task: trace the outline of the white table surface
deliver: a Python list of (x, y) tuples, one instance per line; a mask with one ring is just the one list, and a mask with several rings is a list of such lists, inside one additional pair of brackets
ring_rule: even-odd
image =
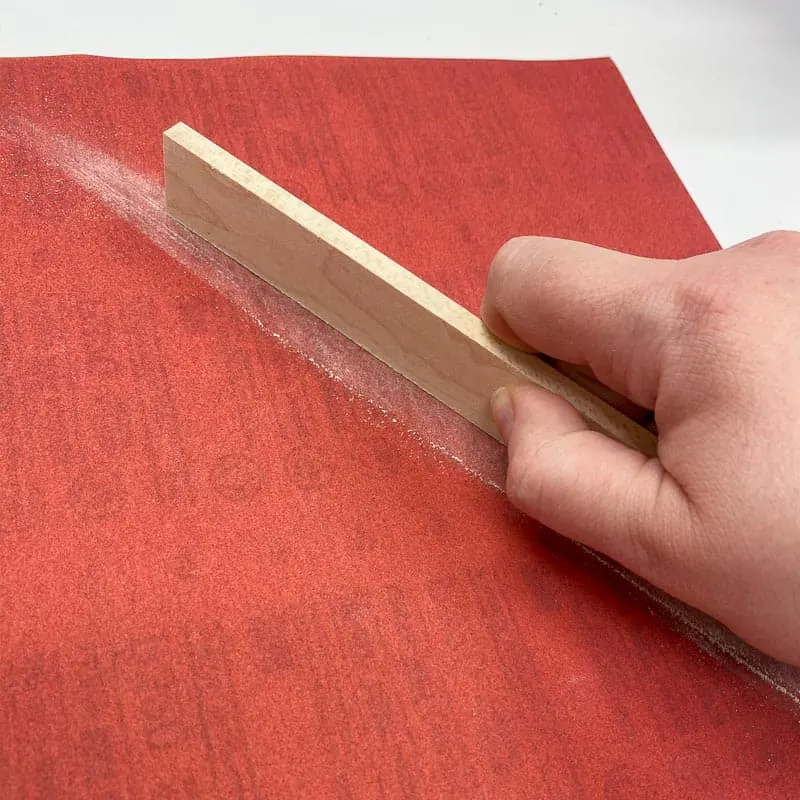
[(616, 61), (653, 130), (723, 246), (778, 227), (800, 229), (800, 0), (469, 0), (299, 0), (279, 2), (267, 0), (0, 0), (0, 56), (29, 56), (80, 53), (127, 57), (200, 57), (281, 54), (364, 55), (541, 59), (610, 56)]

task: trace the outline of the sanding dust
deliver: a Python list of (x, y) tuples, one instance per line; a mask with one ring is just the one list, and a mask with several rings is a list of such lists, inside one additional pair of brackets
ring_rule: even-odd
[[(30, 121), (17, 119), (4, 122), (0, 135), (37, 153), (46, 163), (70, 177), (122, 219), (132, 225), (167, 254), (217, 290), (279, 344), (298, 355), (378, 413), (379, 424), (402, 424), (404, 432), (438, 457), (452, 462), (488, 486), (501, 492), (504, 480), (504, 452), (498, 443), (316, 317), (167, 217), (161, 183), (138, 173), (107, 154), (60, 133), (50, 131)], [(587, 550), (595, 559), (630, 583), (661, 608), (674, 624), (704, 651), (716, 657), (727, 657), (800, 706), (800, 671), (772, 660), (745, 644), (718, 623), (676, 601), (592, 550)]]
[(120, 217), (137, 228), (155, 244), (227, 298), (265, 332), (378, 412), (382, 423), (405, 424), (405, 432), (436, 453), (452, 461), (490, 487), (500, 490), (503, 482), (504, 459), (501, 445), (278, 291), (172, 220), (165, 211), (162, 184), (138, 173), (111, 156), (60, 133), (49, 131), (32, 122), (17, 119), (5, 128), (6, 135), (38, 153), (46, 163), (63, 171)]

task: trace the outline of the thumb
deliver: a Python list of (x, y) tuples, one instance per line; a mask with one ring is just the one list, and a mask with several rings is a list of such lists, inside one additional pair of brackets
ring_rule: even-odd
[(665, 590), (686, 593), (685, 577), (696, 560), (688, 502), (682, 490), (657, 459), (652, 459), (588, 428), (571, 403), (539, 387), (529, 385), (498, 389), (492, 398), (492, 412), (497, 426), (508, 447), (507, 496), (515, 506), (550, 529), (601, 552)]

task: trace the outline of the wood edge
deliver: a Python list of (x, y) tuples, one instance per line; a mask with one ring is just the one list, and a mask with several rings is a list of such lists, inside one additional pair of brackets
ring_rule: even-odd
[(178, 122), (163, 133), (165, 184), (168, 213), (180, 221), (169, 201), (169, 146), (173, 145), (186, 151), (223, 177), (233, 182), (291, 219), (311, 234), (356, 262), (397, 291), (402, 291), (427, 311), (445, 320), (450, 326), (498, 359), (524, 380), (544, 388), (564, 398), (573, 405), (591, 426), (650, 457), (657, 455), (657, 437), (649, 430), (615, 409), (600, 398), (567, 377), (535, 355), (516, 349), (497, 338), (478, 317), (398, 263), (268, 178), (183, 122)]

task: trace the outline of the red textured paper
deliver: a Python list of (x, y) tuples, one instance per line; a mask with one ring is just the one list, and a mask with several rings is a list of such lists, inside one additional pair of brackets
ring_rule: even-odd
[(279, 59), (154, 63), (68, 58), (0, 61), (0, 296), (0, 795), (4, 798), (709, 798), (796, 797), (800, 792), (794, 761), (800, 739), (794, 705), (765, 684), (717, 656), (705, 654), (626, 581), (510, 509), (503, 495), (433, 451), (275, 338), (118, 210), (143, 203), (134, 180), (130, 192), (78, 179), (94, 154), (156, 186), (161, 184), (161, 131), (181, 119), (476, 311), (488, 262), (501, 242), (520, 232), (565, 236), (653, 256), (679, 257), (718, 247), (608, 60), (542, 64), (325, 59)]

